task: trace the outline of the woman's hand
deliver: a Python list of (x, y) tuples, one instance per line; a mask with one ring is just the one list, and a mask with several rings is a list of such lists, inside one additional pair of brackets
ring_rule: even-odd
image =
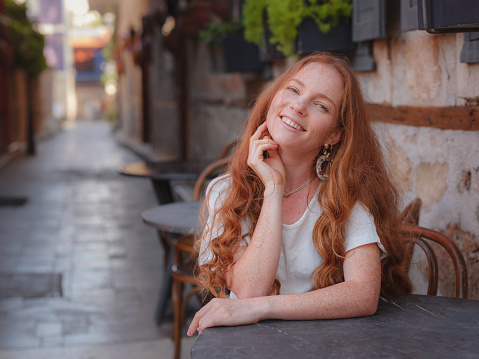
[[(266, 122), (261, 125), (250, 139), (249, 151), (247, 163), (255, 172), (259, 176), (266, 188), (265, 193), (271, 193), (276, 189), (283, 191), (285, 180), (285, 171), (284, 166), (278, 151), (278, 144), (268, 135)], [(264, 155), (266, 151), (268, 155), (266, 159)]]
[(205, 329), (209, 327), (220, 326), (232, 326), (250, 324), (255, 323), (262, 319), (261, 314), (262, 310), (260, 309), (263, 307), (261, 298), (237, 299), (225, 299), (215, 298), (197, 312), (188, 329), (187, 335), (192, 336), (197, 329), (200, 334)]

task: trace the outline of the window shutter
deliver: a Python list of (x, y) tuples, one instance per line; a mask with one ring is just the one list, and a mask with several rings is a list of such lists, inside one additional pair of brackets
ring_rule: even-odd
[(418, 28), (418, 0), (401, 0), (401, 30), (404, 31), (413, 30)]
[(360, 72), (363, 71), (376, 71), (376, 63), (373, 56), (373, 51), (372, 49), (373, 41), (365, 41), (357, 43), (356, 51), (352, 62), (353, 64), (353, 69)]
[(357, 42), (379, 38), (386, 36), (386, 28), (385, 19), (386, 15), (385, 11), (386, 5), (386, 0), (353, 0), (353, 41)]
[(469, 32), (464, 34), (464, 41), (460, 56), (460, 63), (479, 63), (479, 32)]
[(423, 14), (423, 5), (425, 4), (427, 9), (426, 16), (429, 28), (426, 30), (433, 34), (453, 32), (454, 33), (476, 31), (479, 29), (479, 0), (474, 0), (417, 0), (418, 6), (418, 18), (419, 26), (420, 31), (425, 29)]

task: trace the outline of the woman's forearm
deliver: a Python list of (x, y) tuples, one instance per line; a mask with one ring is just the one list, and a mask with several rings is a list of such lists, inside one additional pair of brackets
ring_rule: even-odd
[(375, 290), (369, 290), (364, 287), (365, 283), (348, 281), (322, 289), (300, 294), (282, 295), (257, 298), (264, 302), (259, 302), (258, 308), (260, 319), (267, 319), (300, 320), (325, 319), (330, 319), (352, 317), (371, 315), (376, 312), (379, 295), (379, 291)]
[(300, 320), (327, 319), (362, 316), (374, 314), (377, 308), (381, 285), (381, 268), (379, 247), (373, 243), (356, 248), (347, 252), (343, 267), (345, 281), (325, 288), (299, 294), (292, 294), (241, 299), (214, 299), (201, 309), (195, 316), (188, 330), (190, 336), (197, 330), (201, 331), (206, 328), (214, 326), (226, 326), (248, 324), (267, 319)]
[(228, 286), (235, 295), (239, 298), (245, 298), (263, 296), (268, 295), (272, 287), (277, 270), (281, 250), (282, 236), (282, 193), (278, 191), (264, 199), (260, 215), (253, 235), (249, 244), (239, 258), (236, 263), (232, 266), (227, 274)]
[(195, 316), (188, 329), (188, 335), (192, 335), (196, 330), (200, 332), (206, 328), (216, 326), (229, 326), (249, 324), (265, 319), (300, 320), (331, 319), (372, 315), (377, 311), (380, 284), (358, 281), (347, 281), (325, 288), (305, 293), (240, 299), (214, 299), (199, 311)]

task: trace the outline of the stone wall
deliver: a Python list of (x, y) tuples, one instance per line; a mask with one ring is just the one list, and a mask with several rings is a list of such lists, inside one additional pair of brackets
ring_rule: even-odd
[(218, 159), (223, 148), (228, 144), (237, 139), (240, 134), (248, 114), (248, 107), (260, 90), (266, 83), (259, 74), (247, 74), (218, 72), (212, 67), (211, 54), (207, 46), (200, 43), (189, 49), (193, 56), (189, 57), (190, 81), (189, 90), (190, 94), (188, 113), (188, 157), (194, 159), (213, 160)]
[[(391, 171), (403, 190), (405, 203), (417, 196), (423, 200), (423, 206), (421, 212), (420, 225), (440, 231), (450, 237), (462, 251), (467, 262), (469, 273), (469, 293), (471, 298), (479, 299), (479, 201), (479, 131), (448, 130), (426, 127), (388, 124), (379, 126), (387, 135), (386, 147), (388, 151)], [(395, 38), (374, 41), (374, 54), (378, 71), (358, 74), (369, 102), (383, 105), (428, 107), (477, 105), (479, 94), (479, 64), (463, 64), (458, 61), (464, 34), (432, 35), (422, 31), (413, 31), (399, 33)], [(455, 281), (452, 264), (444, 252), (439, 255), (440, 277), (440, 291), (446, 295), (453, 295)], [(455, 119), (450, 117), (451, 127), (455, 127)], [(426, 270), (423, 260), (419, 267)]]
[[(141, 143), (142, 119), (142, 103), (141, 98), (142, 94), (141, 83), (141, 72), (140, 67), (134, 64), (131, 47), (127, 51), (122, 52), (121, 56), (124, 66), (124, 72), (120, 75), (118, 95), (119, 111), (119, 121), (122, 135), (125, 140), (137, 143)], [(118, 2), (118, 16), (116, 33), (118, 44), (129, 37), (130, 29), (134, 29), (137, 33), (135, 40), (138, 42), (142, 27), (142, 17), (152, 9), (152, 1), (148, 0), (141, 0), (137, 1), (122, 1)]]

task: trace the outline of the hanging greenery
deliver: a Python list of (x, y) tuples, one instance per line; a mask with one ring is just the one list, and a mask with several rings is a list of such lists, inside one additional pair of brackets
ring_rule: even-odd
[(316, 23), (321, 32), (326, 33), (332, 28), (338, 25), (339, 21), (343, 18), (350, 19), (352, 12), (352, 0), (277, 0), (273, 1), (263, 0), (246, 0), (243, 8), (245, 32), (245, 39), (256, 44), (262, 48), (263, 46), (265, 25), (267, 25), (272, 33), (272, 37), (268, 40), (273, 44), (276, 44), (278, 50), (289, 56), (294, 54), (293, 44), (297, 36), (297, 30), (302, 21), (308, 18), (312, 18)]
[(12, 0), (5, 0), (6, 9), (8, 38), (10, 43), (13, 48), (13, 65), (26, 71), (27, 74), (34, 77), (38, 75), (47, 68), (46, 60), (43, 51), (45, 44), (44, 36), (35, 29), (35, 23), (30, 20), (27, 16), (27, 9), (25, 4), (17, 4)]
[(202, 42), (206, 43), (213, 47), (220, 45), (222, 40), (226, 35), (231, 34), (238, 33), (242, 32), (244, 28), (241, 22), (237, 20), (228, 20), (223, 22), (211, 21), (204, 29), (199, 32), (198, 40)]

